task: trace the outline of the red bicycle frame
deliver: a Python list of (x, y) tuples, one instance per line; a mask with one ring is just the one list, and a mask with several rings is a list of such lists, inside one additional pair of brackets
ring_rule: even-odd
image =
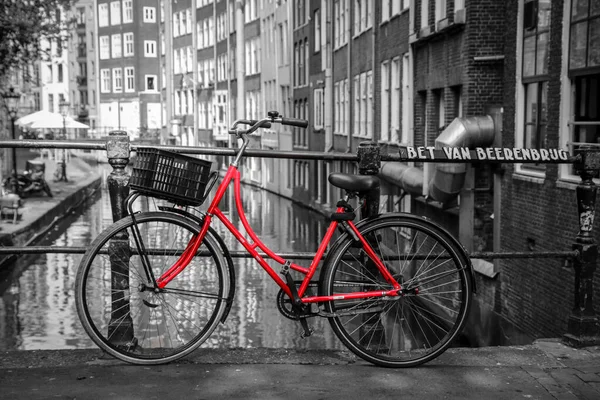
[[(224, 178), (218, 187), (214, 198), (209, 206), (199, 233), (192, 238), (184, 251), (175, 264), (171, 267), (157, 279), (158, 288), (163, 288), (186, 267), (195, 255), (203, 240), (210, 226), (213, 216), (218, 218), (288, 296), (292, 298), (291, 290), (283, 279), (273, 269), (258, 252), (257, 248), (261, 250), (269, 257), (281, 265), (288, 264), (290, 268), (305, 275), (298, 290), (298, 295), (303, 303), (316, 303), (335, 300), (357, 299), (400, 295), (401, 287), (377, 256), (368, 242), (360, 233), (352, 221), (348, 221), (349, 226), (362, 243), (363, 249), (376, 266), (385, 280), (394, 287), (390, 290), (383, 290), (336, 294), (329, 296), (304, 296), (304, 295), (329, 244), (338, 225), (338, 221), (332, 220), (321, 242), (309, 268), (304, 267), (287, 261), (272, 251), (260, 240), (252, 229), (247, 220), (242, 206), (240, 172), (236, 166), (230, 165)], [(232, 179), (234, 183), (234, 193), (237, 212), (244, 228), (253, 243), (249, 242), (218, 207)], [(336, 212), (340, 213), (344, 212), (344, 207), (338, 207)]]

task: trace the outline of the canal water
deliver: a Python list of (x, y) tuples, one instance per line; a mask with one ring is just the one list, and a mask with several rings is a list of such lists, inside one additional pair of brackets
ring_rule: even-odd
[[(82, 328), (76, 312), (74, 293), (74, 278), (81, 256), (76, 254), (23, 255), (16, 260), (9, 273), (0, 280), (0, 350), (78, 349), (95, 347)], [(275, 303), (279, 288), (253, 259), (239, 258), (234, 260), (236, 267), (236, 299), (226, 322), (217, 329), (203, 346), (216, 348), (251, 347), (310, 349), (343, 349), (342, 345), (334, 335), (325, 319), (315, 318), (308, 320), (315, 332), (310, 338), (300, 338), (301, 328), (299, 324), (282, 316), (278, 311)], [(324, 231), (325, 221), (323, 216), (299, 206), (284, 198), (250, 186), (244, 186), (243, 204), (249, 221), (257, 233), (271, 249), (281, 252), (303, 251), (314, 252)], [(59, 223), (38, 245), (55, 246), (85, 247), (113, 220), (107, 191), (104, 185), (102, 191), (79, 212), (69, 216)], [(231, 250), (242, 250), (228, 232), (218, 226)], [(301, 265), (308, 266), (309, 260), (297, 261)], [(222, 209), (226, 211), (233, 202), (229, 201)], [(106, 167), (99, 166), (104, 172)]]

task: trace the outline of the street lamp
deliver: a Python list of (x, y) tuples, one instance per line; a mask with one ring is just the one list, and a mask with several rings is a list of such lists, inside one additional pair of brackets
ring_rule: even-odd
[[(57, 175), (55, 181), (68, 181), (66, 173), (66, 149), (62, 149), (62, 153), (61, 160), (58, 166), (57, 171)], [(66, 102), (67, 101), (63, 101), (59, 103), (60, 114), (63, 116), (63, 127), (61, 137), (62, 140), (66, 140), (67, 136), (66, 131), (66, 118), (68, 114), (70, 106), (70, 103)]]
[[(20, 98), (20, 94), (15, 91), (14, 87), (10, 87), (7, 92), (2, 93), (2, 97), (4, 101), (7, 111), (11, 121), (11, 135), (13, 140), (15, 140), (15, 122), (18, 111), (18, 107)], [(16, 147), (12, 147), (12, 187), (13, 193), (16, 193), (17, 185), (16, 177), (17, 173), (17, 166)]]

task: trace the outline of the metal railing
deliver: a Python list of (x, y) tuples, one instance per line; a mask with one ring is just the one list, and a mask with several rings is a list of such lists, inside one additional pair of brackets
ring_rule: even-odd
[[(375, 175), (379, 173), (382, 161), (405, 161), (456, 163), (460, 162), (479, 163), (541, 163), (556, 164), (573, 163), (581, 178), (576, 190), (579, 219), (579, 231), (570, 250), (545, 252), (473, 252), (469, 254), (472, 258), (489, 259), (559, 258), (571, 260), (574, 269), (575, 293), (574, 307), (569, 320), (567, 339), (574, 345), (584, 345), (599, 341), (598, 322), (592, 299), (594, 273), (597, 261), (598, 247), (592, 235), (597, 189), (593, 179), (600, 169), (600, 149), (582, 146), (575, 152), (575, 156), (560, 157), (544, 160), (515, 160), (491, 161), (474, 150), (469, 150), (469, 159), (451, 159), (440, 150), (422, 148), (421, 156), (411, 158), (411, 152), (402, 148), (396, 153), (382, 153), (379, 144), (372, 142), (361, 142), (357, 154), (248, 149), (245, 154), (250, 157), (357, 162), (360, 174)], [(148, 144), (131, 142), (125, 131), (113, 131), (103, 140), (70, 141), (52, 140), (0, 140), (0, 148), (70, 149), (107, 151), (108, 162), (113, 168), (107, 179), (114, 219), (120, 219), (126, 215), (123, 202), (128, 193), (126, 168), (131, 152)], [(86, 251), (85, 247), (24, 246), (26, 247), (0, 247), (0, 254), (28, 254), (65, 253), (82, 254)], [(163, 145), (156, 145), (157, 148), (189, 154), (224, 156), (234, 156), (237, 150), (228, 148), (187, 147)], [(362, 218), (379, 213), (379, 190), (368, 195), (368, 208), (360, 209)], [(314, 253), (298, 253), (281, 254), (284, 258), (312, 259)], [(230, 254), (235, 258), (252, 257), (245, 252), (235, 251)]]

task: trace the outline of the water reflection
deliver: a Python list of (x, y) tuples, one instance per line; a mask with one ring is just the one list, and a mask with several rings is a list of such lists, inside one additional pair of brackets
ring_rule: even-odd
[[(69, 349), (95, 347), (82, 328), (76, 313), (74, 298), (74, 284), (75, 272), (81, 256), (76, 254), (46, 254), (20, 257), (14, 264), (9, 275), (0, 280), (0, 350)], [(253, 259), (234, 259), (236, 266), (236, 294), (234, 304), (227, 321), (214, 332), (204, 346), (226, 348), (239, 347), (304, 348), (335, 349), (343, 348), (324, 319), (310, 319), (310, 325), (316, 329), (312, 338), (300, 339), (301, 328), (298, 323), (287, 319), (278, 313), (275, 301), (279, 289)], [(295, 205), (290, 201), (252, 187), (245, 187), (243, 200), (249, 222), (263, 241), (274, 250), (283, 252), (298, 251), (315, 251), (324, 231), (325, 220), (322, 216)], [(41, 245), (82, 247), (88, 245), (104, 227), (113, 221), (107, 192), (101, 195), (80, 214), (68, 217), (45, 238)], [(233, 237), (217, 222), (216, 227), (232, 250), (243, 250)], [(224, 212), (235, 208), (231, 198), (221, 204)], [(238, 228), (242, 229), (241, 223), (235, 214), (229, 216)], [(308, 266), (309, 261), (295, 260), (301, 265)], [(274, 263), (275, 271), (280, 267)]]

